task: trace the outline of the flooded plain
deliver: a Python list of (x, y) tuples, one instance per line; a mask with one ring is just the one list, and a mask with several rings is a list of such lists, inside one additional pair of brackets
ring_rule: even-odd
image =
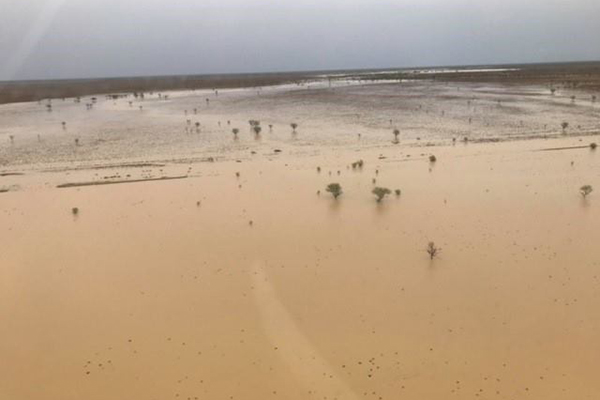
[[(371, 84), (328, 82), (267, 88), (146, 94), (145, 99), (99, 97), (88, 111), (89, 98), (50, 101), (14, 104), (0, 106), (0, 216), (0, 398), (20, 400), (137, 399), (596, 399), (600, 394), (596, 370), (600, 367), (600, 318), (596, 310), (600, 302), (600, 203), (595, 192), (583, 199), (578, 190), (585, 183), (600, 189), (600, 153), (589, 145), (598, 141), (600, 106), (580, 92), (574, 102), (569, 91), (552, 96), (546, 88), (408, 81)], [(324, 188), (335, 181), (344, 192), (336, 201)], [(377, 185), (393, 191), (379, 203), (371, 191)], [(425, 250), (431, 240), (442, 250), (432, 261)], [(260, 120), (261, 133), (252, 132), (248, 120)], [(396, 144), (393, 129), (400, 130)]]

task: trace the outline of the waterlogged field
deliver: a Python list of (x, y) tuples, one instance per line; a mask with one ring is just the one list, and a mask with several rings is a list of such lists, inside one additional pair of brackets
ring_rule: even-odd
[[(53, 100), (51, 113), (44, 102), (0, 105), (0, 244), (0, 398), (15, 399), (433, 399), (596, 399), (600, 394), (596, 371), (600, 366), (599, 270), (600, 204), (594, 191), (584, 199), (578, 189), (586, 183), (600, 189), (600, 154), (589, 145), (598, 140), (600, 107), (582, 93), (559, 92), (552, 97), (546, 88), (417, 82), (370, 84), (335, 82), (267, 88), (165, 93), (111, 100), (100, 96), (89, 111), (90, 98)], [(330, 183), (340, 183), (343, 193), (336, 201), (324, 188)], [(393, 191), (379, 203), (371, 191), (377, 185)], [(425, 250), (431, 240), (442, 250), (432, 261)], [(260, 120), (260, 134), (252, 132), (248, 120)], [(394, 143), (393, 129), (399, 129), (399, 143)]]

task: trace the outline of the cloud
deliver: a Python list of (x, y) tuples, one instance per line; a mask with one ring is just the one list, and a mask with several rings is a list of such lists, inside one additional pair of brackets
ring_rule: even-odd
[(518, 0), (235, 0), (143, 0), (48, 0), (0, 0), (0, 8), (9, 11), (0, 15), (0, 51), (4, 56), (0, 61), (0, 79), (55, 78), (295, 70), (394, 67), (433, 65), (511, 63), (600, 59), (600, 24), (596, 21), (600, 11), (600, 2), (593, 0)]

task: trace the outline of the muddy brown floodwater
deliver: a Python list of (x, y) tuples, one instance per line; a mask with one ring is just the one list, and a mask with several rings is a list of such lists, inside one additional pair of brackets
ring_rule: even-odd
[[(600, 313), (600, 199), (595, 192), (583, 200), (578, 189), (586, 183), (600, 189), (600, 154), (588, 146), (598, 139), (600, 106), (580, 99), (573, 105), (568, 94), (549, 96), (542, 87), (420, 82), (364, 84), (337, 82), (332, 89), (322, 84), (211, 92), (170, 92), (168, 100), (149, 95), (143, 100), (101, 98), (88, 112), (83, 102), (55, 100), (49, 113), (44, 102), (0, 105), (0, 205), (0, 398), (13, 400), (198, 399), (595, 399), (600, 397)], [(377, 202), (370, 191), (376, 186), (402, 190)], [(324, 189), (328, 183), (339, 182), (344, 193), (335, 201)], [(442, 250), (432, 261), (425, 250), (431, 240)], [(250, 119), (261, 120), (260, 138), (249, 130)], [(398, 144), (392, 143), (394, 127), (401, 131)], [(364, 160), (363, 168), (350, 166), (356, 160)], [(570, 121), (564, 135), (559, 123)], [(295, 135), (289, 123), (300, 124)], [(230, 131), (240, 129), (237, 141)]]

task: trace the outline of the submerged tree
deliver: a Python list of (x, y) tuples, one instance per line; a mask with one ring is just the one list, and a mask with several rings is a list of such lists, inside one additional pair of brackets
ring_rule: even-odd
[(331, 183), (326, 187), (326, 191), (332, 194), (335, 199), (336, 199), (343, 193), (342, 190), (341, 185), (338, 183)]
[(580, 189), (580, 193), (584, 199), (588, 197), (587, 196), (593, 192), (593, 187), (590, 185), (583, 185)]
[(427, 247), (426, 250), (426, 251), (430, 257), (431, 261), (432, 260), (441, 252), (441, 248), (438, 248), (435, 244), (434, 242), (429, 242)]
[(390, 189), (382, 187), (375, 187), (372, 191), (372, 192), (376, 197), (377, 202), (381, 202), (384, 198), (387, 195), (392, 193)]
[(357, 168), (362, 169), (364, 165), (364, 161), (362, 159), (357, 161), (351, 164), (353, 170)]

